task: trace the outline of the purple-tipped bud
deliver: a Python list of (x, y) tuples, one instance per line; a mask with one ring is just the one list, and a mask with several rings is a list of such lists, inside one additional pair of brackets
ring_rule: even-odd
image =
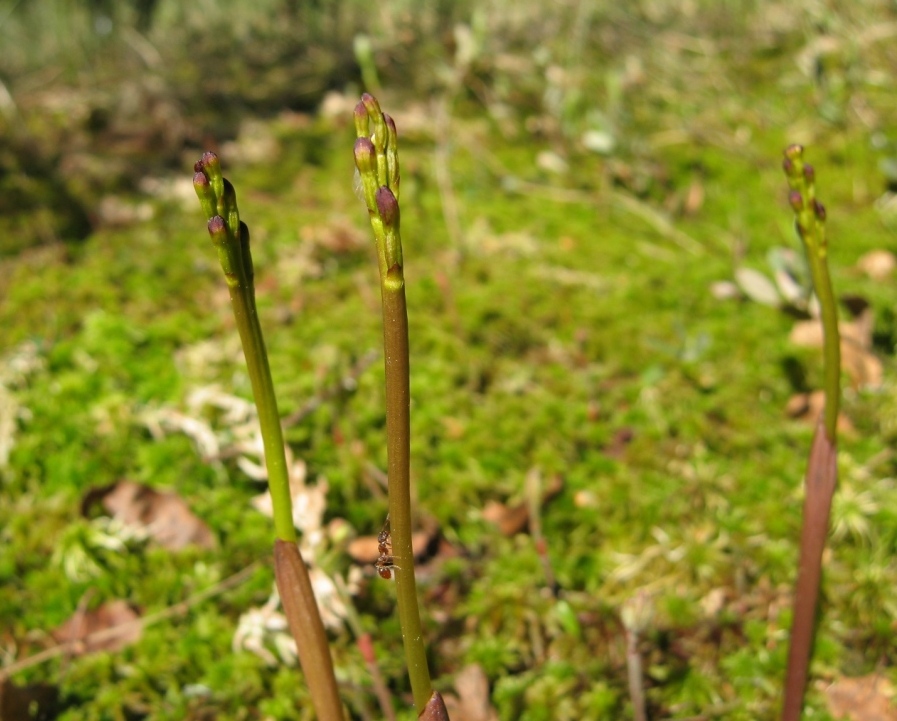
[(369, 133), (369, 117), (363, 102), (356, 103), (354, 110), (353, 115), (356, 132), (357, 137), (366, 137)]
[(216, 153), (207, 150), (202, 156), (200, 161), (203, 169), (207, 169), (216, 167), (220, 167), (220, 161)]
[(368, 115), (374, 118), (378, 117), (383, 113), (376, 98), (368, 93), (362, 93), (361, 101), (367, 111)]
[(226, 235), (227, 231), (226, 223), (223, 217), (216, 215), (209, 220), (207, 225), (209, 233), (213, 240), (219, 239), (223, 234)]
[(798, 144), (791, 144), (784, 152), (786, 157), (792, 160), (797, 160), (801, 158), (803, 154), (804, 149), (802, 145)]
[(396, 126), (394, 119), (388, 114), (384, 112), (383, 116), (389, 131), (391, 137), (396, 137), (397, 133)]
[(797, 213), (803, 211), (804, 203), (802, 195), (799, 190), (792, 190), (789, 194), (789, 203), (794, 211)]
[(203, 173), (204, 171), (202, 160), (197, 160), (199, 161), (196, 161), (193, 167), (195, 173)]
[(822, 221), (826, 221), (826, 210), (823, 204), (817, 200), (814, 200), (813, 205), (814, 214), (818, 220)]
[(370, 173), (376, 173), (376, 150), (371, 140), (367, 137), (359, 137), (355, 142), (354, 151), (355, 162), (359, 172), (363, 175)]
[(792, 159), (786, 156), (783, 160), (782, 166), (784, 171), (787, 176), (792, 176), (794, 173), (794, 163)]
[(215, 194), (211, 186), (211, 181), (204, 172), (200, 171), (194, 174), (193, 180), (194, 188), (204, 214), (208, 218), (217, 213)]
[(803, 174), (805, 179), (808, 184), (812, 184), (815, 180), (815, 171), (812, 165), (806, 163), (803, 167)]
[(397, 223), (399, 214), (399, 207), (397, 199), (391, 190), (385, 186), (381, 186), (376, 193), (376, 201), (378, 213), (385, 226), (392, 227)]

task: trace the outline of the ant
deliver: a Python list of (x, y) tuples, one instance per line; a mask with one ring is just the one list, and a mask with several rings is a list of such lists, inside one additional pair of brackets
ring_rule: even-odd
[(379, 556), (374, 565), (380, 577), (387, 580), (392, 579), (392, 570), (401, 570), (395, 564), (391, 546), (389, 517), (388, 514), (386, 520), (382, 529), (377, 536)]

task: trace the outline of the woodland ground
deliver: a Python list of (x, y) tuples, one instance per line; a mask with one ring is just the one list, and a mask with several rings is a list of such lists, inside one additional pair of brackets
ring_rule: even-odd
[[(773, 288), (756, 277), (800, 266), (780, 156), (787, 143), (804, 143), (827, 209), (833, 283), (860, 335), (846, 373), (840, 472), (806, 718), (884, 718), (858, 689), (872, 679), (871, 703), (881, 703), (897, 680), (897, 494), (894, 276), (886, 268), (897, 241), (897, 5), (884, 2), (640, 2), (492, 3), (242, 3), (159, 3), (153, 17), (45, 0), (0, 7), (0, 666), (9, 667), (67, 638), (60, 625), (75, 616), (105, 628), (133, 613), (146, 622), (140, 635), (56, 656), (15, 673), (16, 685), (44, 683), (59, 697), (59, 719), (311, 719), (306, 688), (282, 641), (261, 610), (272, 591), (271, 522), (251, 503), (264, 489), (247, 460), (259, 461), (245, 401), (251, 397), (225, 289), (190, 182), (192, 164), (206, 148), (218, 151), (252, 233), (258, 300), (290, 449), (304, 476), (318, 569), (345, 585), (331, 630), (333, 656), (354, 718), (381, 718), (357, 638), (368, 631), (400, 718), (412, 718), (391, 584), (376, 577), (357, 539), (376, 535), (385, 520), (383, 384), (377, 270), (365, 212), (352, 190), (352, 105), (367, 88), (397, 120), (402, 168), (402, 219), (411, 334), (413, 472), (422, 527), (431, 529), (419, 577), (435, 685), (471, 704), (486, 694), (497, 719), (631, 719), (623, 609), (636, 613), (649, 719), (775, 719), (784, 673), (800, 518), (801, 480), (814, 427), (794, 406), (821, 384), (821, 352), (791, 335), (808, 313), (800, 297), (776, 307)], [(160, 539), (146, 523), (193, 526), (200, 544)], [(127, 497), (126, 479), (173, 495)]]

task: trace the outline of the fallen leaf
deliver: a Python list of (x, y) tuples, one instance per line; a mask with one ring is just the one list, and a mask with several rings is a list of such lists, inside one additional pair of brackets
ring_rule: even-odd
[(741, 297), (741, 292), (735, 283), (728, 281), (716, 281), (711, 284), (710, 290), (712, 297), (718, 300), (733, 300)]
[(482, 515), (485, 520), (497, 526), (502, 535), (509, 537), (521, 532), (526, 528), (529, 520), (529, 511), (525, 503), (510, 507), (501, 502), (493, 500), (487, 502), (483, 508)]
[(488, 678), (482, 668), (476, 664), (471, 664), (460, 670), (455, 678), (455, 687), (457, 695), (445, 695), (445, 703), (451, 718), (467, 721), (496, 721), (498, 717), (495, 710), (490, 703)]
[[(528, 527), (530, 518), (528, 505), (524, 502), (511, 507), (497, 501), (491, 501), (486, 503), (482, 512), (483, 518), (497, 526), (502, 535), (509, 537), (522, 532)], [(563, 478), (559, 475), (555, 475), (544, 490), (541, 501), (543, 507), (560, 493), (564, 486)]]
[(109, 488), (90, 491), (82, 504), (83, 509), (98, 500), (108, 513), (127, 526), (143, 531), (163, 547), (172, 550), (179, 550), (189, 545), (196, 545), (202, 548), (210, 549), (216, 546), (215, 538), (206, 524), (191, 512), (187, 504), (177, 495), (170, 492), (160, 492), (146, 485), (123, 479)]
[[(801, 393), (793, 395), (786, 404), (785, 412), (788, 417), (807, 423), (815, 425), (823, 412), (825, 403), (825, 393), (821, 389), (808, 393)], [(837, 424), (838, 433), (853, 433), (855, 429), (852, 423), (843, 413), (839, 413)]]
[[(841, 358), (842, 369), (849, 377), (854, 387), (878, 388), (881, 384), (883, 373), (882, 362), (871, 352), (872, 336), (872, 322), (871, 309), (867, 309), (852, 321), (843, 321), (839, 323)], [(821, 321), (815, 320), (796, 322), (789, 337), (791, 342), (798, 346), (822, 348), (823, 343), (823, 333)]]
[(748, 298), (763, 305), (777, 307), (782, 304), (782, 299), (774, 283), (762, 273), (750, 268), (742, 267), (735, 270), (735, 281)]
[(703, 206), (705, 197), (705, 193), (703, 184), (700, 179), (696, 177), (692, 181), (686, 193), (683, 205), (683, 214), (687, 216), (692, 216), (697, 214)]
[[(357, 563), (363, 565), (374, 564), (380, 555), (378, 535), (366, 535), (354, 539), (348, 544), (347, 553)], [(438, 524), (434, 519), (422, 521), (423, 529), (412, 532), (412, 547), (415, 560), (419, 560), (427, 556), (434, 543), (438, 539), (440, 530)]]
[(840, 678), (824, 689), (825, 696), (829, 710), (836, 718), (848, 721), (897, 721), (897, 707), (894, 703), (895, 692), (890, 682), (879, 674), (871, 674), (866, 676), (853, 678)]
[(25, 719), (32, 719), (36, 721), (48, 721), (57, 717), (59, 696), (59, 689), (54, 685), (40, 683), (21, 686), (14, 684), (12, 680), (7, 678), (0, 678), (0, 721), (21, 721)]
[(879, 281), (883, 281), (889, 278), (897, 268), (897, 257), (889, 251), (881, 249), (877, 249), (869, 252), (860, 257), (856, 264), (856, 268), (873, 280)]
[(142, 626), (136, 622), (140, 617), (124, 600), (115, 600), (104, 603), (93, 611), (78, 611), (51, 633), (55, 640), (60, 643), (80, 642), (75, 647), (76, 655), (100, 651), (117, 651), (139, 640), (142, 632)]

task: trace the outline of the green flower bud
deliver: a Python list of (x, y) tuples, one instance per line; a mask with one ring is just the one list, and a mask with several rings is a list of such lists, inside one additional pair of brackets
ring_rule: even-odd
[(207, 218), (210, 218), (217, 213), (216, 200), (210, 181), (207, 175), (201, 171), (197, 171), (194, 175), (193, 180), (194, 188), (201, 205), (203, 211)]
[(240, 222), (235, 190), (233, 185), (228, 179), (223, 178), (223, 191), (218, 200), (218, 214), (224, 216), (228, 226), (232, 232), (237, 233)]
[(219, 158), (214, 152), (208, 151), (202, 155), (200, 162), (203, 170), (207, 176), (209, 178), (216, 197), (220, 198), (223, 192), (223, 180)]
[(382, 117), (382, 112), (379, 103), (374, 96), (368, 93), (362, 93), (361, 102), (364, 106), (369, 116), (375, 122)]
[(356, 104), (353, 114), (357, 138), (366, 137), (369, 133), (369, 117), (363, 102), (360, 102)]
[(207, 226), (209, 234), (216, 245), (220, 245), (227, 242), (227, 226), (224, 218), (218, 215), (215, 215), (209, 219)]
[(784, 152), (786, 157), (792, 160), (798, 160), (802, 157), (804, 149), (802, 145), (798, 144), (791, 144)]
[(355, 141), (354, 148), (354, 154), (356, 166), (363, 176), (376, 173), (376, 151), (374, 145), (368, 137), (360, 137)]

